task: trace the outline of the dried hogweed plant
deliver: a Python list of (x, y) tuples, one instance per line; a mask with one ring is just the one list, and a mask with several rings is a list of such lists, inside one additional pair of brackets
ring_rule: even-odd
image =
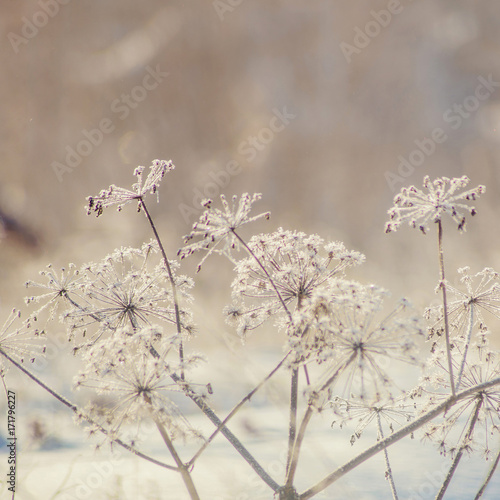
[[(191, 372), (205, 358), (186, 349), (188, 339), (204, 328), (197, 328), (191, 307), (194, 279), (182, 274), (180, 262), (169, 258), (146, 204), (147, 194), (158, 194), (161, 179), (174, 168), (172, 163), (155, 159), (144, 181), (145, 167), (136, 168), (137, 181), (130, 190), (113, 186), (88, 199), (87, 212), (101, 216), (108, 207), (136, 203), (151, 228), (153, 239), (139, 248), (117, 248), (101, 261), (78, 268), (71, 264), (58, 272), (51, 266), (41, 273), (40, 281), (28, 281), (28, 288), (39, 290), (26, 300), (32, 311), (22, 323), (16, 311), (8, 318), (0, 334), (0, 366), (4, 377), (8, 364), (16, 367), (68, 408), (91, 435), (101, 435), (104, 442), (121, 447), (158, 466), (181, 475), (189, 499), (204, 498), (191, 473), (207, 448), (220, 433), (269, 489), (269, 497), (284, 500), (305, 500), (321, 493), (362, 463), (381, 452), (384, 457), (388, 492), (395, 500), (401, 495), (389, 456), (389, 447), (405, 437), (418, 435), (435, 443), (439, 452), (453, 457), (450, 469), (435, 497), (443, 498), (464, 453), (481, 452), (491, 463), (490, 469), (475, 498), (482, 496), (499, 462), (500, 363), (498, 353), (489, 343), (497, 325), (488, 326), (488, 321), (500, 319), (500, 275), (488, 268), (471, 276), (469, 268), (460, 269), (463, 290), (449, 285), (444, 275), (443, 220), (448, 215), (465, 231), (465, 214), (476, 215), (476, 209), (468, 204), (485, 191), (483, 186), (465, 191), (468, 178), (424, 180), (424, 191), (410, 186), (396, 196), (385, 231), (396, 231), (405, 222), (427, 234), (431, 222), (437, 226), (439, 273), (438, 289), (442, 292), (442, 306), (427, 309), (427, 341), (424, 322), (407, 299), (392, 301), (387, 290), (349, 279), (350, 268), (364, 263), (365, 256), (337, 242), (325, 242), (320, 236), (282, 229), (245, 238), (239, 228), (269, 217), (269, 213), (250, 214), (260, 195), (221, 198), (222, 208), (217, 208), (215, 200), (204, 200), (205, 210), (177, 254), (182, 259), (201, 252), (199, 267), (215, 252), (227, 257), (234, 270), (231, 304), (222, 311), (243, 342), (251, 342), (253, 331), (266, 327), (282, 339), (284, 352), (268, 375), (222, 418), (213, 410), (210, 399), (213, 389), (211, 382), (195, 383)], [(288, 415), (284, 430), (288, 442), (285, 477), (273, 477), (229, 428), (231, 419), (280, 371), (289, 378)], [(355, 445), (370, 424), (376, 425), (376, 442), (301, 492), (297, 486), (302, 446), (316, 415), (331, 412), (332, 427), (355, 425), (354, 433), (345, 432), (347, 441)], [(80, 359), (73, 389), (90, 393), (88, 405), (80, 407), (52, 389), (25, 365), (44, 350), (39, 338), (58, 320), (64, 325), (75, 356)], [(143, 426), (152, 422), (171, 457), (167, 462), (140, 451)], [(197, 431), (178, 407), (179, 397), (186, 397), (214, 426), (209, 436)], [(191, 458), (181, 457), (178, 440), (193, 440), (197, 447)], [(423, 372), (415, 385), (400, 375), (407, 365)], [(44, 322), (43, 331), (34, 326)]]

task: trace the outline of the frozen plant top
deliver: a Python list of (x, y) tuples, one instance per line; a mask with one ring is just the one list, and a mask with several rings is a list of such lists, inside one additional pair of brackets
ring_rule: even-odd
[(132, 190), (130, 190), (112, 185), (107, 189), (101, 191), (98, 196), (91, 196), (87, 197), (88, 203), (86, 206), (88, 216), (94, 211), (97, 217), (103, 213), (103, 209), (111, 206), (116, 205), (119, 211), (127, 204), (133, 201), (138, 201), (138, 211), (140, 211), (142, 199), (148, 192), (152, 194), (157, 194), (157, 200), (159, 195), (158, 191), (158, 187), (165, 173), (174, 169), (175, 167), (171, 161), (169, 161), (155, 159), (150, 167), (150, 171), (144, 183), (143, 180), (143, 174), (145, 167), (139, 166), (135, 169), (134, 174), (137, 178), (137, 182), (132, 185)]
[(240, 336), (244, 337), (248, 331), (255, 329), (272, 316), (276, 317), (280, 327), (287, 325), (287, 315), (291, 321), (290, 307), (301, 309), (304, 300), (310, 297), (315, 290), (329, 288), (349, 268), (362, 263), (366, 259), (361, 253), (349, 250), (340, 242), (326, 242), (317, 235), (307, 235), (302, 232), (279, 229), (272, 233), (253, 236), (248, 243), (251, 255), (237, 263), (235, 270), (237, 275), (232, 284), (234, 304), (225, 310), (229, 322), (236, 324)]
[(231, 259), (231, 250), (240, 248), (241, 241), (234, 231), (240, 227), (264, 217), (269, 220), (270, 213), (266, 212), (253, 217), (249, 216), (253, 204), (263, 196), (258, 193), (251, 195), (245, 193), (238, 199), (237, 195), (233, 196), (231, 205), (223, 194), (220, 198), (224, 209), (213, 208), (211, 199), (204, 200), (202, 204), (206, 209), (200, 217), (199, 221), (194, 224), (191, 233), (184, 238), (186, 244), (197, 237), (198, 240), (188, 244), (177, 252), (182, 259), (202, 249), (207, 251), (198, 266), (198, 272), (206, 258), (214, 252), (225, 255)]
[(429, 176), (424, 176), (423, 185), (428, 192), (418, 189), (414, 186), (403, 188), (399, 194), (394, 197), (394, 205), (388, 212), (390, 219), (386, 224), (386, 233), (397, 230), (401, 224), (407, 221), (412, 228), (418, 227), (425, 235), (429, 222), (437, 223), (442, 220), (443, 214), (449, 214), (458, 225), (458, 231), (465, 231), (465, 218), (464, 213), (468, 212), (472, 216), (476, 214), (475, 208), (464, 203), (475, 199), (485, 192), (485, 186), (481, 185), (467, 191), (459, 192), (468, 185), (470, 179), (466, 176), (450, 179), (444, 176), (431, 181)]

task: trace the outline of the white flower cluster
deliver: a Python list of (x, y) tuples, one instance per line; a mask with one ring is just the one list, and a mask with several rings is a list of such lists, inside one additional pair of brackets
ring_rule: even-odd
[(143, 174), (145, 167), (140, 166), (135, 169), (134, 174), (137, 178), (137, 182), (133, 184), (132, 190), (127, 189), (112, 185), (107, 189), (101, 191), (98, 196), (91, 196), (87, 198), (88, 203), (86, 209), (89, 216), (93, 211), (98, 218), (103, 212), (104, 208), (116, 205), (119, 211), (126, 205), (131, 202), (138, 202), (138, 211), (141, 211), (141, 203), (144, 196), (149, 193), (159, 196), (158, 187), (165, 174), (175, 168), (171, 161), (158, 160), (154, 160), (150, 167), (150, 171), (145, 181), (143, 183)]
[(427, 192), (412, 186), (403, 189), (394, 199), (394, 207), (389, 210), (390, 221), (386, 225), (386, 232), (396, 231), (400, 225), (406, 222), (413, 228), (417, 227), (425, 234), (428, 229), (429, 222), (435, 223), (442, 220), (443, 215), (448, 214), (458, 225), (459, 231), (465, 231), (465, 224), (466, 220), (464, 214), (466, 212), (473, 216), (477, 213), (475, 209), (464, 202), (476, 200), (485, 191), (486, 187), (481, 185), (467, 191), (459, 191), (468, 185), (469, 180), (466, 176), (451, 179), (444, 177), (431, 181), (427, 175), (423, 182), (423, 187), (429, 191)]

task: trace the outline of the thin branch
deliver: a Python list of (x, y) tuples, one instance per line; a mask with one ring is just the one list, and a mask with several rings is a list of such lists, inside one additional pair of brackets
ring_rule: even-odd
[(322, 480), (299, 496), (300, 500), (306, 500), (322, 491), (349, 472), (368, 459), (410, 434), (414, 432), (428, 422), (449, 409), (458, 402), (471, 395), (489, 388), (500, 384), (500, 377), (496, 378), (469, 388), (454, 396), (450, 395), (446, 400), (420, 417), (369, 448), (327, 476)]
[(287, 315), (290, 322), (294, 322), (291, 314), (281, 295), (276, 286), (272, 278), (264, 266), (255, 254), (243, 239), (236, 233), (234, 229), (230, 229), (234, 235), (244, 247), (247, 251), (254, 259), (265, 274), (274, 290), (283, 308)]
[(467, 355), (472, 335), (473, 328), (474, 322), (474, 309), (471, 304), (470, 309), (469, 326), (467, 334), (467, 337), (460, 367), (459, 372), (457, 378), (455, 389), (459, 390), (460, 385), (463, 374), (465, 367)]
[(180, 458), (165, 428), (159, 420), (153, 415), (153, 418), (158, 429), (165, 443), (178, 467), (180, 473), (187, 489), (192, 500), (200, 500), (200, 499), (195, 486), (192, 480), (191, 475), (188, 469), (184, 464)]
[(436, 496), (436, 500), (442, 500), (445, 493), (463, 455), (463, 451), (469, 444), (472, 438), (473, 431), (479, 415), (480, 409), (483, 403), (483, 399), (484, 398), (480, 397), (475, 405), (474, 413), (472, 417), (471, 421), (461, 443), (459, 450), (456, 455), (454, 459), (442, 485), (437, 495)]
[(324, 390), (335, 381), (336, 378), (353, 362), (356, 357), (356, 353), (353, 353), (334, 373), (321, 387), (318, 392), (314, 393), (311, 397), (309, 401), (308, 407), (302, 421), (294, 444), (293, 451), (290, 462), (290, 465), (287, 470), (286, 487), (290, 488), (292, 487), (297, 467), (300, 453), (300, 449), (304, 438), (306, 430), (314, 410), (314, 404), (318, 394)]
[(143, 459), (167, 469), (175, 471), (178, 471), (177, 467), (171, 466), (146, 455), (117, 438), (112, 438), (109, 431), (97, 423), (90, 417), (82, 413), (78, 408), (78, 407), (62, 396), (57, 393), (23, 366), (8, 355), (4, 350), (0, 349), (0, 355), (4, 356), (7, 359), (26, 375), (60, 402), (90, 424), (96, 426), (98, 430), (110, 438), (115, 443)]
[[(388, 453), (387, 448), (384, 448), (384, 457), (386, 465), (386, 477), (389, 481), (390, 486), (392, 494), (394, 500), (398, 500), (398, 497), (393, 475)], [(380, 416), (380, 412), (377, 412), (377, 422), (378, 430), (380, 438), (384, 439), (384, 435)]]
[[(288, 449), (287, 466), (287, 471), (292, 457), (294, 443), (296, 435), (298, 396), (298, 380), (299, 372), (297, 368), (292, 369), (291, 382), (290, 410), (289, 425)], [(233, 234), (253, 258), (266, 276), (274, 290), (276, 295), (289, 319), (290, 323), (293, 323), (293, 317), (272, 278), (266, 268), (245, 241), (238, 235), (234, 229), (231, 230)]]
[(144, 201), (141, 197), (140, 202), (142, 207), (149, 222), (163, 257), (163, 260), (170, 280), (173, 298), (177, 332), (179, 339), (179, 356), (181, 364), (181, 379), (184, 380), (184, 371), (183, 367), (184, 357), (184, 351), (182, 339), (182, 330), (180, 316), (179, 300), (178, 297), (177, 288), (171, 267), (161, 240), (154, 223)]
[(306, 429), (313, 414), (313, 405), (310, 403), (303, 418), (299, 429), (296, 441), (295, 441), (289, 466), (287, 470), (286, 487), (291, 488), (293, 484), (294, 479), (298, 463), (298, 460), (300, 452), (300, 448), (305, 435)]
[(249, 393), (234, 407), (217, 428), (187, 464), (187, 465), (192, 466), (194, 463), (222, 429), (228, 422), (246, 402), (250, 400), (257, 391), (279, 370), (292, 351), (289, 351), (284, 357), (270, 373)]
[(212, 422), (217, 427), (221, 427), (220, 431), (233, 446), (268, 486), (276, 493), (280, 488), (279, 484), (275, 481), (269, 475), (238, 439), (223, 423), (220, 419), (204, 400), (204, 398), (195, 393), (179, 376), (174, 373), (169, 376), (182, 388), (184, 392), (202, 411)]
[(297, 421), (298, 399), (299, 373), (299, 368), (293, 368), (291, 375), (290, 401), (289, 424), (288, 444), (287, 461), (287, 473), (292, 459), (297, 429)]
[[(268, 486), (276, 492), (280, 487), (277, 482), (272, 479), (257, 461), (249, 452), (245, 447), (225, 425), (205, 401), (203, 397), (194, 392), (185, 381), (175, 373), (170, 373), (170, 378), (180, 386), (186, 396), (190, 398), (212, 422), (218, 429), (220, 426), (220, 431), (230, 443), (247, 462)], [(150, 351), (153, 356), (158, 359), (160, 357), (157, 351), (151, 345)]]
[(451, 349), (450, 340), (449, 327), (446, 283), (445, 276), (443, 242), (443, 232), (441, 220), (438, 220), (438, 249), (440, 273), (440, 287), (442, 291), (443, 303), (444, 322), (445, 332), (446, 348), (450, 381), (452, 396), (455, 396), (455, 386), (453, 372)]
[(485, 491), (500, 461), (500, 449), (497, 453), (496, 457), (491, 466), (487, 476), (476, 495), (475, 500), (479, 500), (481, 498)]

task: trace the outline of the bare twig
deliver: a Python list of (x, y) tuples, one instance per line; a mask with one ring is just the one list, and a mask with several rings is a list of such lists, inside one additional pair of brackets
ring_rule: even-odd
[(442, 499), (463, 455), (464, 450), (469, 444), (472, 438), (473, 431), (479, 415), (480, 409), (483, 403), (483, 398), (479, 397), (476, 403), (474, 408), (474, 412), (467, 430), (463, 438), (462, 442), (458, 451), (454, 459), (442, 485), (437, 495), (436, 496), (436, 500), (442, 500)]
[(180, 317), (179, 299), (178, 298), (177, 288), (171, 267), (164, 248), (162, 242), (152, 218), (150, 215), (143, 198), (140, 198), (141, 205), (150, 224), (156, 240), (158, 243), (169, 278), (171, 285), (173, 298), (177, 333), (179, 337), (179, 357), (181, 364), (181, 379), (184, 380), (184, 370), (183, 366), (184, 356), (184, 351), (182, 337), (182, 329)]
[(487, 476), (485, 480), (481, 486), (478, 492), (475, 497), (475, 500), (479, 500), (482, 496), (486, 489), (500, 461), (500, 449), (497, 453), (496, 458), (494, 459)]
[(4, 356), (7, 359), (26, 375), (60, 402), (71, 410), (81, 418), (92, 425), (96, 426), (98, 430), (110, 438), (113, 442), (126, 449), (132, 453), (150, 462), (170, 470), (177, 471), (177, 467), (171, 466), (146, 455), (117, 438), (111, 437), (109, 431), (97, 423), (90, 417), (82, 413), (78, 408), (78, 407), (56, 392), (47, 385), (23, 366), (8, 355), (4, 350), (0, 349), (0, 355)]
[(285, 356), (269, 374), (251, 391), (234, 407), (217, 428), (212, 434), (205, 442), (198, 451), (191, 459), (187, 464), (192, 466), (199, 457), (212, 441), (228, 422), (246, 402), (250, 400), (253, 395), (279, 370), (292, 351), (289, 351)]
[(425, 424), (446, 411), (460, 401), (474, 394), (500, 384), (500, 377), (496, 378), (469, 388), (453, 396), (451, 395), (443, 402), (414, 421), (385, 438), (380, 441), (349, 461), (327, 476), (322, 480), (299, 496), (300, 500), (307, 500), (322, 491), (349, 472), (368, 459), (410, 434), (414, 432)]
[(445, 334), (445, 336), (447, 357), (450, 381), (450, 384), (452, 396), (455, 396), (455, 385), (453, 373), (452, 359), (451, 350), (449, 328), (448, 310), (447, 301), (447, 294), (445, 276), (443, 241), (443, 232), (441, 218), (438, 221), (438, 249), (440, 273), (440, 287), (442, 291)]

